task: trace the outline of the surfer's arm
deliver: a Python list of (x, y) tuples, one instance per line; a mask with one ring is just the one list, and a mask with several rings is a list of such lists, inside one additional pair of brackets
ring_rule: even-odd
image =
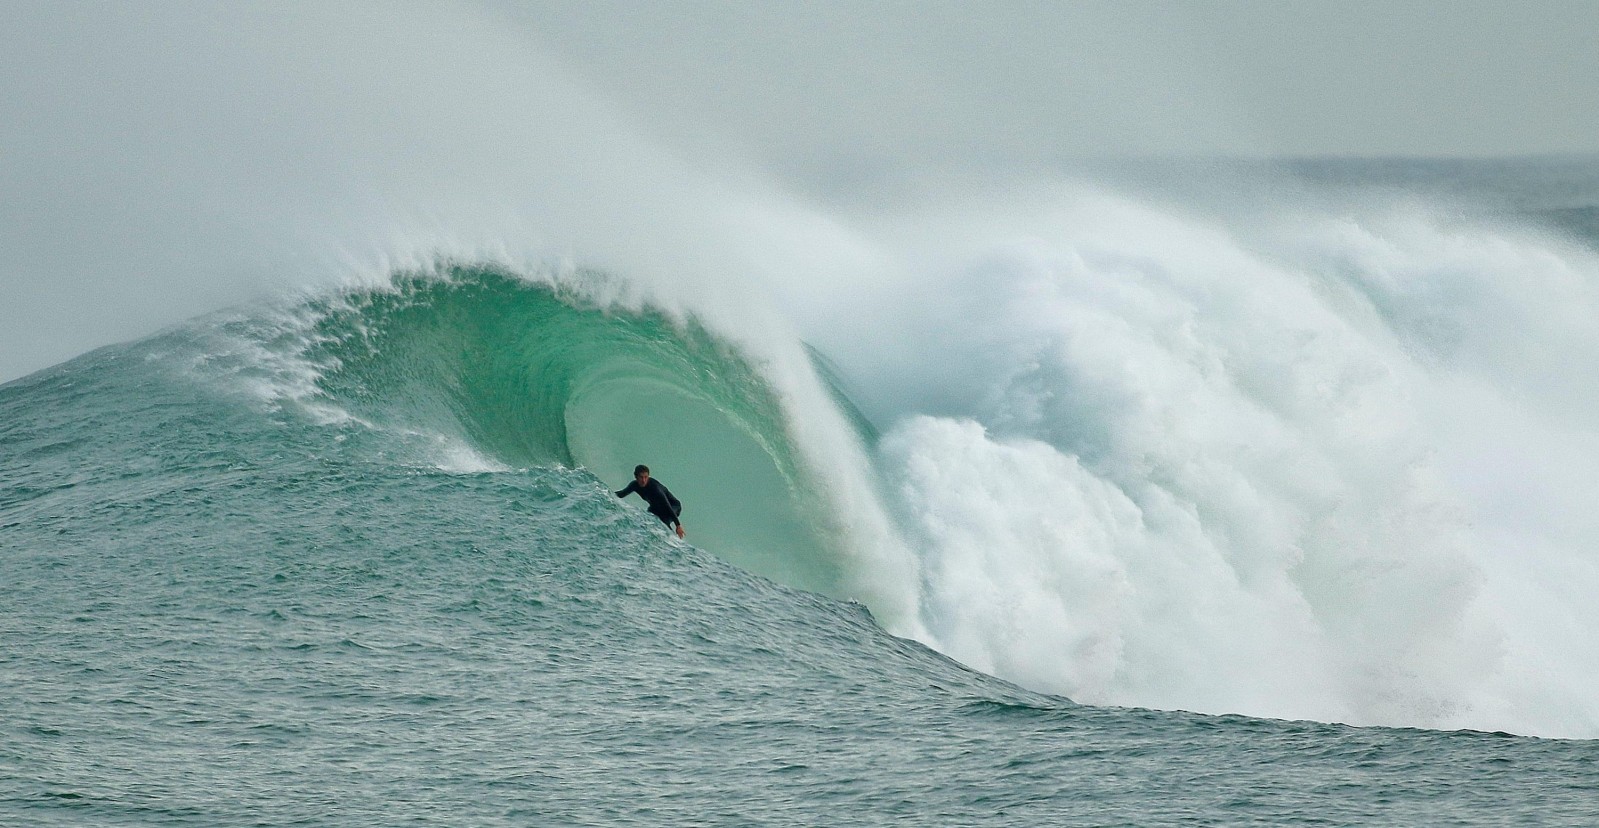
[(619, 498), (625, 498), (627, 495), (638, 491), (637, 482), (631, 482), (622, 490), (613, 493)]
[(664, 485), (660, 485), (660, 492), (663, 496), (662, 499), (672, 515), (671, 525), (675, 528), (676, 535), (680, 538), (685, 537), (685, 528), (680, 518), (681, 503), (676, 499)]
[(672, 517), (670, 524), (674, 527), (676, 535), (680, 538), (685, 537), (685, 528), (680, 518), (680, 502), (677, 501), (663, 485), (662, 492), (665, 496), (664, 499), (669, 510), (671, 511)]
[(660, 485), (660, 490), (663, 497), (663, 501), (667, 508), (671, 513), (674, 522), (680, 524), (680, 518), (681, 504), (664, 485)]

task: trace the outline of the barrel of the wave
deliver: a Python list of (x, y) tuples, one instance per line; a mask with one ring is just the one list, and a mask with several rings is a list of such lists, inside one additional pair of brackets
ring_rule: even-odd
[(441, 463), (440, 456), (479, 458), (473, 467), (586, 469), (602, 477), (646, 459), (656, 468), (671, 469), (672, 493), (695, 507), (694, 544), (748, 570), (788, 585), (839, 597), (851, 597), (841, 565), (845, 554), (797, 452), (782, 406), (768, 379), (740, 349), (695, 322), (653, 310), (620, 308), (585, 300), (580, 290), (492, 267), (443, 266), (433, 271), (395, 275), (389, 287), (356, 290), (313, 304), (314, 317), (297, 358), (311, 365), (315, 404), (333, 406), (407, 446), (419, 463)]

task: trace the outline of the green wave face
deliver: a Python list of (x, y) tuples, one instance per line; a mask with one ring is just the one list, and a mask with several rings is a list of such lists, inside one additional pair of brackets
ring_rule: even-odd
[(322, 305), (307, 357), (320, 367), (320, 390), (351, 414), (386, 429), (444, 435), (465, 441), (478, 453), (511, 467), (561, 465), (585, 467), (613, 490), (626, 485), (634, 465), (644, 462), (682, 501), (689, 540), (751, 571), (799, 588), (840, 596), (841, 571), (810, 477), (797, 461), (777, 399), (754, 366), (738, 351), (692, 322), (680, 323), (654, 311), (630, 312), (599, 308), (575, 295), (492, 268), (455, 266), (437, 274), (400, 275), (383, 288), (354, 292)]

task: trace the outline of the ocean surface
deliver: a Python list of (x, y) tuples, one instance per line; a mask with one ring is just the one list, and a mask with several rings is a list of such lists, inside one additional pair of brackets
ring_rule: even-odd
[[(864, 230), (897, 265), (877, 280), (803, 285), (758, 308), (659, 289), (618, 270), (452, 254), (342, 277), (105, 348), (0, 386), (0, 821), (17, 826), (1046, 825), (1592, 825), (1599, 821), (1599, 555), (1599, 161), (1539, 158), (1521, 162), (1308, 161), (1247, 173), (1126, 167), (1097, 184), (983, 215), (930, 213)], [(613, 494), (641, 461), (685, 502), (686, 542)]]

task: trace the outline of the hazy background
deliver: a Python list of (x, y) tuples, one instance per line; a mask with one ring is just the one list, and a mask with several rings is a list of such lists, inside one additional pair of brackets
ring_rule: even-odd
[[(1573, 2), (1109, 3), (502, 3), (422, 4), (0, 3), (0, 381), (270, 290), (299, 285), (349, 259), (430, 245), (505, 245), (628, 263), (670, 247), (709, 218), (759, 210), (825, 221), (832, 204), (888, 199), (905, 187), (962, 189), (1079, 174), (1108, 158), (1211, 157), (1276, 158), (1329, 155), (1462, 157), (1598, 153), (1599, 3)], [(678, 249), (685, 269), (709, 252)]]

